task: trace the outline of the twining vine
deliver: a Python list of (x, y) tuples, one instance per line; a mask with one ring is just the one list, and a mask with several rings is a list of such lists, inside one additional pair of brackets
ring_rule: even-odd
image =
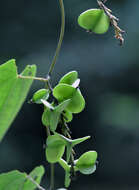
[[(46, 160), (51, 164), (51, 169), (50, 190), (55, 190), (54, 177), (54, 166), (57, 162), (63, 169), (65, 173), (64, 185), (67, 189), (75, 178), (77, 172), (87, 175), (94, 173), (96, 169), (97, 161), (97, 152), (93, 150), (88, 151), (84, 153), (77, 159), (76, 158), (75, 146), (91, 138), (88, 136), (76, 139), (72, 139), (70, 129), (68, 125), (72, 120), (74, 115), (80, 113), (85, 107), (85, 100), (81, 92), (79, 87), (80, 81), (77, 71), (71, 71), (66, 74), (61, 78), (56, 86), (52, 88), (51, 80), (52, 74), (58, 58), (63, 40), (65, 29), (65, 13), (63, 0), (58, 0), (60, 6), (61, 14), (61, 28), (60, 35), (55, 54), (54, 56), (48, 72), (46, 78), (31, 76), (26, 75), (22, 73), (17, 75), (14, 79), (29, 80), (38, 80), (44, 82), (44, 88), (39, 90), (35, 92), (30, 102), (43, 105), (42, 123), (46, 129), (47, 136), (46, 143)], [(124, 31), (118, 26), (119, 19), (113, 15), (112, 11), (108, 8), (105, 4), (107, 0), (102, 1), (96, 0), (99, 8), (95, 9), (91, 9), (87, 10), (79, 15), (78, 20), (78, 24), (83, 28), (90, 33), (102, 34), (108, 31), (109, 26), (113, 26), (115, 34), (115, 38), (119, 40), (121, 45), (123, 45), (124, 41), (123, 35)], [(5, 174), (0, 175), (0, 183), (5, 184), (7, 183), (2, 179), (6, 179), (2, 176), (10, 176), (14, 174), (18, 175), (19, 177), (23, 177), (21, 190), (24, 190), (24, 186), (28, 190), (34, 190), (34, 188), (38, 188), (40, 190), (46, 190), (39, 185), (41, 177), (43, 176), (44, 171), (42, 167), (34, 169), (29, 175), (16, 171)], [(15, 62), (12, 59), (13, 69), (14, 71)], [(11, 66), (11, 62), (7, 62), (5, 68), (8, 64)], [(26, 182), (26, 180), (30, 180)]]

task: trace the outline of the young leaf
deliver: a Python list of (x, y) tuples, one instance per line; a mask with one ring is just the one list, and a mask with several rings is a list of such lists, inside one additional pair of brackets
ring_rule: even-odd
[(78, 73), (76, 71), (72, 71), (66, 74), (60, 79), (59, 83), (63, 83), (66, 84), (71, 85), (76, 81), (78, 77)]
[(97, 157), (97, 152), (95, 151), (89, 151), (85, 153), (76, 161), (75, 167), (76, 166), (78, 168), (81, 173), (88, 175), (89, 174), (93, 174), (91, 173), (95, 172), (96, 168), (96, 165), (95, 165)]
[[(17, 72), (17, 68), (15, 62), (16, 61), (12, 59), (4, 64), (0, 65), (0, 142), (16, 116), (22, 105), (26, 97), (31, 85), (33, 81), (32, 79), (24, 79), (18, 78)], [(35, 76), (36, 70), (36, 66), (34, 65), (30, 66), (27, 66), (25, 69), (21, 74), (21, 75), (26, 76)]]
[(108, 28), (109, 28), (110, 20), (103, 10), (101, 9), (90, 9), (86, 11), (79, 15), (78, 20), (78, 24), (83, 28), (91, 32), (97, 33), (98, 34), (102, 34), (106, 32), (107, 32)]

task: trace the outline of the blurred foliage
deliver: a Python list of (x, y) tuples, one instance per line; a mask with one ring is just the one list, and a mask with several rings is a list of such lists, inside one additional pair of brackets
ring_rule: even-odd
[[(73, 138), (77, 138), (81, 136), (92, 135), (92, 140), (89, 145), (86, 143), (76, 150), (77, 157), (87, 149), (92, 149), (97, 150), (99, 161), (97, 172), (93, 176), (81, 178), (82, 176), (73, 184), (72, 189), (83, 189), (86, 183), (86, 189), (108, 189), (112, 190), (119, 189), (125, 190), (132, 189), (138, 189), (139, 185), (138, 177), (139, 167), (138, 161), (139, 153), (139, 121), (138, 117), (139, 109), (139, 90), (138, 86), (139, 82), (139, 53), (138, 55), (139, 27), (138, 21), (139, 15), (139, 1), (119, 0), (108, 1), (107, 5), (111, 8), (116, 16), (120, 18), (119, 26), (127, 32), (125, 35), (125, 43), (123, 47), (119, 47), (116, 40), (113, 38), (114, 34), (112, 29), (104, 35), (89, 34), (79, 27), (77, 23), (77, 18), (79, 14), (89, 8), (93, 8), (97, 7), (96, 1), (90, 0), (83, 1), (76, 0), (65, 1), (66, 15), (66, 33), (60, 56), (53, 75), (53, 84), (55, 85), (62, 75), (71, 70), (78, 70), (82, 81), (81, 88), (83, 94), (86, 100), (86, 109), (80, 115), (75, 117), (72, 124)], [(53, 56), (58, 38), (60, 27), (60, 16), (59, 9), (57, 2), (49, 0), (14, 1), (7, 0), (0, 2), (0, 21), (1, 25), (0, 36), (0, 63), (2, 63), (10, 58), (16, 58), (20, 72), (27, 64), (37, 64), (38, 68), (38, 76), (45, 76)], [(1, 153), (0, 168), (1, 171), (7, 171), (15, 168), (29, 172), (36, 165), (43, 164), (49, 169), (45, 160), (43, 145), (45, 142), (45, 132), (41, 124), (41, 118), (42, 108), (33, 104), (31, 105), (25, 103), (23, 108), (14, 122), (6, 137), (0, 145), (0, 155)], [(63, 174), (61, 168), (57, 167), (56, 178), (57, 187), (61, 183)], [(38, 82), (34, 82), (33, 86), (28, 99), (32, 97), (32, 93), (44, 85)], [(47, 180), (50, 173), (48, 171)]]

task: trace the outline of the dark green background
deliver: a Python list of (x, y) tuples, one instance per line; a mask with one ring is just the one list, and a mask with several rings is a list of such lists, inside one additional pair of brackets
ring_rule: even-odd
[[(77, 70), (81, 79), (81, 90), (86, 100), (86, 109), (80, 114), (75, 116), (72, 125), (69, 126), (73, 132), (73, 138), (91, 135), (92, 139), (80, 145), (76, 150), (78, 156), (87, 150), (96, 150), (99, 156), (98, 158), (99, 162), (97, 172), (90, 176), (85, 176), (79, 175), (77, 181), (74, 181), (70, 189), (89, 190), (139, 190), (139, 182), (138, 178), (139, 172), (139, 52), (139, 0), (108, 0), (107, 4), (120, 19), (120, 27), (126, 30), (125, 39), (125, 43), (122, 48), (118, 46), (118, 42), (113, 38), (114, 34), (112, 27), (105, 35), (87, 34), (77, 23), (77, 18), (79, 14), (89, 8), (96, 8), (97, 4), (95, 0), (64, 0), (66, 13), (66, 32), (60, 55), (52, 77), (53, 85), (55, 85), (62, 75), (71, 70)], [(53, 57), (60, 30), (60, 16), (58, 2), (57, 0), (32, 0), (28, 1), (6, 0), (4, 1), (0, 0), (0, 64), (12, 58), (16, 58), (19, 72), (28, 64), (36, 64), (38, 68), (37, 75), (45, 77)], [(45, 162), (45, 156), (43, 146), (45, 142), (45, 132), (41, 123), (42, 106), (31, 105), (26, 102), (18, 115), (0, 146), (0, 171), (4, 172), (15, 169), (28, 172), (38, 165), (43, 164), (46, 168), (46, 175), (43, 183), (48, 185), (50, 176), (48, 163)], [(57, 165), (56, 176), (56, 187), (63, 187), (63, 170)], [(28, 97), (28, 101), (31, 97), (33, 92), (44, 85), (38, 82), (34, 82)]]

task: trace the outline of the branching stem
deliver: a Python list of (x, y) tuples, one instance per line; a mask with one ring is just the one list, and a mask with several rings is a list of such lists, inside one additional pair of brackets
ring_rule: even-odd
[(45, 83), (49, 81), (49, 79), (47, 79), (39, 77), (26, 76), (18, 75), (18, 78), (25, 79), (38, 80), (38, 81), (45, 82)]

